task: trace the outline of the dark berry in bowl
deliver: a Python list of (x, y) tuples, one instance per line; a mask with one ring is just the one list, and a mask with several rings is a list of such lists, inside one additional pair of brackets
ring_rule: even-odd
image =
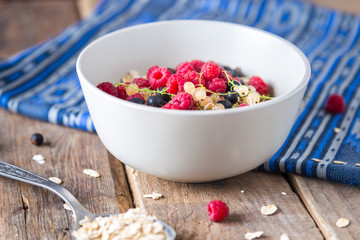
[(157, 107), (161, 107), (165, 105), (166, 103), (164, 99), (161, 96), (155, 95), (151, 96), (149, 96), (149, 99), (148, 97), (146, 104), (149, 106)]
[(133, 98), (128, 101), (139, 104), (145, 104), (144, 100), (140, 98)]
[(233, 91), (231, 91), (231, 94), (228, 94), (224, 95), (224, 98), (228, 100), (233, 104), (235, 104), (238, 100), (239, 94), (237, 92)]
[(234, 77), (242, 77), (244, 76), (238, 68), (233, 69), (233, 68), (226, 66), (222, 66), (226, 71)]
[(44, 139), (42, 135), (38, 133), (34, 133), (31, 137), (30, 139), (32, 144), (39, 146), (43, 144)]
[(221, 104), (224, 105), (225, 108), (232, 108), (232, 104), (229, 100), (225, 99), (218, 102), (219, 103)]
[(157, 89), (159, 92), (155, 94), (161, 97), (167, 102), (169, 102), (171, 99), (170, 95), (165, 93), (160, 93), (164, 88), (165, 87), (161, 87)]
[(238, 86), (241, 85), (240, 79), (239, 81), (237, 80), (233, 80), (232, 82), (228, 82), (227, 85), (226, 92), (227, 92), (231, 91), (233, 86), (236, 85)]

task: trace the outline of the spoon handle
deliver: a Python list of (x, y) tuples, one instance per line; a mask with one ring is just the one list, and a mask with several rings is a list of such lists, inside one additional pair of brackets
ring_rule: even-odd
[(69, 204), (76, 216), (83, 215), (88, 212), (77, 200), (70, 192), (63, 187), (47, 179), (36, 174), (16, 166), (0, 161), (0, 175), (16, 180), (34, 185), (47, 189), (53, 192), (63, 199), (67, 203)]

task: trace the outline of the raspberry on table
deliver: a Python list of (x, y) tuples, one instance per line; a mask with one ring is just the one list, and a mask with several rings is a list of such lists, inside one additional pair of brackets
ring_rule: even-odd
[(220, 69), (218, 65), (212, 62), (207, 62), (201, 67), (201, 71), (205, 79), (210, 80), (218, 77), (220, 73)]
[(166, 84), (167, 89), (168, 88), (167, 92), (171, 94), (176, 94), (180, 91), (184, 91), (184, 89), (183, 87), (186, 81), (181, 75), (177, 74), (174, 74), (170, 76)]
[(192, 95), (186, 92), (181, 92), (174, 96), (172, 100), (173, 101), (172, 105), (173, 103), (172, 109), (188, 110), (192, 109), (193, 105), (193, 100)]
[(224, 80), (219, 78), (213, 78), (212, 80), (208, 81), (207, 81), (206, 85), (207, 89), (208, 89), (213, 92), (220, 93), (225, 93), (227, 86)]
[(115, 87), (112, 83), (108, 82), (103, 82), (99, 84), (98, 83), (97, 88), (98, 88), (103, 91), (113, 96), (118, 97), (118, 91), (117, 87)]
[(200, 72), (201, 70), (201, 68), (204, 64), (204, 62), (200, 60), (192, 60), (190, 63), (190, 64), (194, 69), (196, 72)]
[(344, 99), (343, 96), (342, 96), (338, 94), (332, 94), (327, 100), (325, 108), (327, 112), (335, 114), (339, 113), (343, 113), (346, 109), (346, 104)]
[(142, 88), (146, 88), (150, 87), (149, 81), (147, 79), (143, 78), (135, 78), (133, 81), (133, 83), (137, 84), (137, 85), (140, 89)]
[(218, 222), (216, 221), (221, 221), (227, 217), (229, 213), (229, 209), (226, 203), (223, 202), (219, 200), (213, 200), (209, 202), (207, 206), (208, 214), (209, 217), (211, 221)]
[(153, 69), (151, 73), (149, 75), (149, 83), (152, 89), (155, 90), (161, 87), (165, 87), (166, 84), (168, 80), (171, 75), (171, 72), (166, 68), (165, 67), (161, 68), (158, 67), (158, 68)]
[(184, 76), (187, 72), (192, 71), (194, 71), (194, 69), (189, 62), (183, 62), (179, 64), (176, 68), (176, 74), (178, 74)]
[(267, 85), (263, 80), (263, 79), (257, 76), (254, 76), (249, 79), (249, 83), (248, 84), (253, 86), (259, 94), (263, 95), (267, 95), (268, 93), (268, 89)]

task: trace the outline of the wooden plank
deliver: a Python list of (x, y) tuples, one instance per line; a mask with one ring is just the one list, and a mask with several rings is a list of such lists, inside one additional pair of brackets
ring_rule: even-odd
[[(360, 214), (359, 205), (360, 193), (358, 188), (338, 183), (331, 182), (319, 179), (314, 179), (297, 175), (289, 174), (289, 177), (296, 190), (323, 234), (328, 239), (360, 239), (360, 230), (358, 226), (360, 225)], [(341, 216), (350, 220), (350, 225), (345, 228), (338, 228), (335, 223)]]
[[(163, 220), (175, 228), (178, 234), (178, 239), (243, 239), (245, 232), (264, 231), (263, 239), (279, 239), (284, 232), (292, 239), (323, 239), (320, 232), (297, 196), (291, 189), (286, 180), (279, 174), (256, 172), (251, 172), (232, 178), (221, 181), (203, 184), (176, 183), (157, 178), (126, 167), (129, 180), (136, 206), (146, 209), (150, 213)], [(228, 203), (230, 210), (230, 217), (219, 223), (212, 223), (207, 216), (207, 203), (214, 199), (218, 199)], [(261, 206), (275, 204), (279, 209), (273, 216), (265, 216), (260, 213)], [(144, 194), (152, 193), (153, 191), (161, 193), (165, 196), (157, 200), (143, 198)], [(282, 196), (281, 192), (287, 192), (286, 196)], [(241, 194), (241, 190), (246, 191)]]
[[(113, 213), (124, 212), (133, 205), (122, 164), (112, 157), (109, 158), (108, 153), (100, 141), (97, 135), (34, 120), (18, 115), (10, 113), (1, 108), (0, 113), (1, 133), (0, 137), (2, 160), (27, 169), (45, 177), (56, 176), (63, 180), (63, 186), (73, 193), (86, 208), (95, 213)], [(72, 229), (72, 214), (63, 208), (63, 201), (51, 192), (34, 186), (6, 179), (1, 177), (0, 184), (2, 209), (0, 213), (0, 229), (7, 229), (0, 232), (0, 239), (70, 239), (70, 233)], [(29, 138), (35, 132), (41, 132), (48, 140), (49, 144), (38, 147), (30, 144)], [(82, 173), (83, 168), (93, 168), (101, 173), (101, 178), (92, 178)], [(41, 165), (30, 159), (36, 154), (45, 155), (46, 163)]]
[(336, 0), (306, 0), (312, 2), (320, 6), (323, 6), (329, 8), (335, 9), (341, 11), (350, 13), (355, 14), (360, 14), (360, 1), (356, 0), (340, 0), (342, 1)]
[(78, 13), (75, 7), (74, 1), (52, 0), (53, 1), (34, 0), (30, 1), (26, 0), (13, 0), (11, 1), (0, 1), (0, 57), (4, 58), (12, 55), (16, 52), (39, 43), (55, 35), (60, 32), (66, 27), (78, 20)]

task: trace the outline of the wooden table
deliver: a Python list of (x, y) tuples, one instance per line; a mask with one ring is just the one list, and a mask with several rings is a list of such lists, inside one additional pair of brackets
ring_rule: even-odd
[[(179, 239), (244, 239), (245, 232), (264, 231), (263, 239), (279, 239), (284, 232), (292, 239), (360, 239), (360, 190), (354, 187), (290, 174), (286, 175), (257, 172), (251, 172), (226, 180), (204, 184), (190, 184), (169, 182), (141, 173), (125, 166), (107, 152), (97, 135), (35, 120), (0, 109), (0, 146), (1, 160), (17, 165), (46, 177), (56, 176), (63, 180), (63, 186), (73, 193), (86, 208), (95, 213), (113, 213), (124, 212), (129, 208), (137, 206), (145, 209), (171, 225), (176, 229)], [(51, 192), (26, 184), (0, 177), (0, 239), (71, 239), (72, 223), (72, 213), (64, 209), (62, 200)], [(22, 49), (45, 40), (89, 13), (97, 1), (87, 0), (31, 0), (18, 0), (8, 1), (0, 0), (0, 57), (7, 57)], [(213, 199), (220, 199), (228, 203), (231, 212), (228, 218), (219, 224), (208, 221), (206, 204)], [(360, 13), (360, 3), (356, 0), (339, 1), (333, 0), (316, 0), (316, 2), (355, 13)], [(46, 137), (48, 144), (38, 147), (30, 144), (29, 138), (35, 132), (40, 132)], [(265, 216), (259, 212), (262, 205), (275, 204), (279, 209), (273, 216)], [(82, 173), (83, 168), (93, 168), (101, 173), (101, 178), (91, 178)], [(339, 228), (334, 224), (340, 216), (350, 220), (350, 225), (345, 228)], [(161, 193), (165, 196), (159, 200), (145, 199), (143, 195), (154, 191)], [(32, 160), (32, 156), (39, 153), (45, 156), (47, 162), (41, 166)]]

